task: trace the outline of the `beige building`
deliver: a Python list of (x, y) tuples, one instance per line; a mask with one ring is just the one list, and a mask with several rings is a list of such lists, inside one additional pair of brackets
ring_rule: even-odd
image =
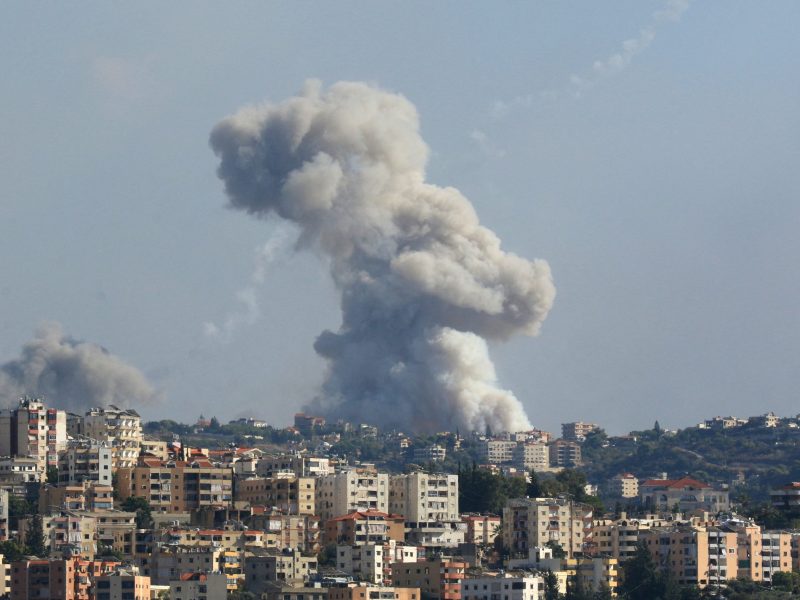
[(680, 512), (687, 512), (699, 510), (715, 513), (730, 510), (729, 491), (716, 489), (709, 485), (689, 477), (683, 477), (676, 480), (661, 479), (657, 480), (648, 480), (639, 485), (639, 495), (643, 505), (655, 510), (670, 510), (677, 507)]
[(180, 575), (180, 577), (169, 582), (169, 600), (197, 600), (201, 599), (212, 600), (226, 600), (228, 592), (227, 579), (224, 573), (188, 572)]
[(558, 543), (564, 550), (569, 558), (591, 547), (592, 539), (592, 507), (561, 498), (509, 499), (503, 512), (503, 542), (513, 555), (527, 556), (531, 548), (544, 547), (550, 542)]
[(548, 447), (550, 466), (558, 468), (572, 468), (581, 464), (582, 460), (581, 447), (579, 443), (574, 441), (562, 439), (557, 439), (550, 443)]
[(550, 465), (549, 452), (546, 442), (521, 442), (513, 449), (513, 463), (520, 469), (528, 471), (533, 470), (537, 472), (541, 472), (549, 470)]
[(94, 600), (150, 600), (150, 577), (139, 575), (138, 569), (134, 568), (119, 569), (115, 572), (97, 577), (94, 583)]
[(391, 564), (392, 585), (409, 588), (419, 588), (423, 597), (430, 600), (462, 600), (462, 582), (465, 578), (466, 562), (442, 557), (438, 557), (427, 560), (420, 560), (416, 562), (398, 562)]
[(592, 423), (578, 422), (562, 423), (562, 438), (566, 440), (577, 441), (582, 441), (590, 433), (599, 429), (599, 425)]
[(286, 581), (305, 582), (317, 572), (317, 556), (305, 556), (299, 551), (286, 549), (282, 551), (265, 554), (246, 556), (244, 562), (245, 588), (258, 596), (267, 591), (271, 582)]
[(65, 447), (67, 439), (65, 411), (49, 408), (40, 400), (27, 397), (20, 400), (17, 408), (0, 410), (0, 456), (13, 457), (34, 457), (37, 461), (37, 468), (40, 473), (45, 473), (48, 466), (57, 467), (58, 451)]
[(624, 498), (636, 498), (639, 494), (639, 485), (637, 477), (630, 473), (623, 473), (617, 475), (610, 480), (610, 491), (612, 495)]
[(349, 584), (339, 585), (333, 586), (328, 588), (328, 600), (421, 600), (420, 592), (419, 588), (382, 587), (370, 584), (359, 584), (351, 583)]
[(135, 410), (115, 408), (113, 405), (107, 408), (93, 408), (86, 413), (83, 418), (83, 435), (98, 440), (107, 442), (112, 446), (113, 452), (112, 456), (114, 468), (124, 468), (136, 466), (139, 455), (141, 443), (143, 438), (141, 418)]
[(679, 585), (696, 585), (703, 588), (709, 585), (718, 585), (738, 577), (737, 533), (713, 527), (701, 527), (680, 526), (672, 528), (652, 529), (641, 534), (644, 544), (662, 570), (669, 572)]
[[(71, 556), (79, 556), (85, 560), (93, 560), (97, 550), (96, 540), (97, 536), (96, 521), (94, 517), (76, 512), (69, 511), (62, 514), (42, 516), (42, 527), (50, 552), (50, 557), (57, 558), (67, 558)], [(19, 519), (19, 539), (25, 541), (32, 521), (31, 517)]]
[(299, 477), (293, 474), (282, 474), (275, 477), (236, 478), (234, 500), (254, 505), (272, 507), (288, 514), (303, 515), (316, 515), (315, 502), (315, 486), (316, 480), (312, 477)]
[(480, 545), (490, 545), (494, 543), (496, 537), (502, 534), (502, 520), (499, 516), (491, 515), (462, 515), (462, 520), (467, 526), (465, 542)]
[(164, 512), (183, 512), (206, 507), (227, 507), (233, 499), (232, 469), (215, 467), (206, 459), (199, 458), (191, 461), (171, 461), (165, 462), (154, 458), (142, 457), (136, 467), (122, 468), (118, 469), (116, 486), (119, 500), (123, 501), (131, 496), (147, 498), (153, 511)]
[(471, 578), (464, 580), (462, 586), (463, 590), (461, 596), (462, 600), (542, 600), (544, 596), (544, 579), (541, 575), (521, 574), (517, 575), (506, 573), (501, 575)]
[(512, 440), (498, 439), (489, 439), (484, 442), (483, 451), (483, 456), (486, 463), (491, 464), (499, 464), (512, 462), (514, 455), (514, 451), (517, 446), (517, 442)]
[(389, 512), (389, 476), (385, 473), (379, 473), (370, 468), (353, 468), (337, 473), (319, 477), (316, 483), (316, 501), (317, 513), (323, 523), (332, 518), (356, 511), (376, 510), (383, 512)]
[(317, 477), (329, 475), (333, 472), (328, 458), (308, 456), (297, 454), (284, 454), (280, 455), (267, 455), (260, 458), (256, 467), (258, 475), (264, 477), (275, 477), (285, 473), (291, 473), (299, 477)]
[(389, 508), (391, 513), (403, 515), (406, 521), (406, 529), (412, 529), (431, 523), (460, 521), (458, 506), (458, 475), (450, 474), (431, 474), (423, 472), (416, 472), (407, 474), (391, 476), (389, 486)]

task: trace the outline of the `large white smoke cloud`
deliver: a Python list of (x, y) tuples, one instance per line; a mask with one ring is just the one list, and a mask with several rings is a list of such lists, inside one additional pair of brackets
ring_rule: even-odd
[(38, 329), (34, 338), (23, 346), (20, 357), (0, 365), (0, 405), (13, 406), (21, 396), (42, 397), (48, 405), (74, 412), (80, 412), (95, 406), (106, 406), (112, 404), (121, 407), (138, 406), (157, 400), (159, 395), (150, 385), (142, 373), (96, 344), (77, 340), (66, 335), (58, 323), (48, 323)]
[(246, 108), (216, 125), (209, 142), (220, 159), (219, 173), (232, 206), (258, 216), (275, 214), (300, 226), (299, 245), (320, 251), (329, 257), (332, 277), (341, 294), (342, 324), (338, 332), (322, 332), (314, 348), (329, 361), (329, 373), (313, 409), (352, 420), (421, 430), (464, 429), (522, 430), (530, 426), (523, 407), (510, 391), (499, 388), (485, 340), (502, 339), (517, 333), (536, 335), (556, 296), (547, 262), (527, 260), (502, 250), (498, 236), (480, 224), (472, 205), (457, 189), (440, 187), (424, 182), (429, 149), (421, 137), (415, 107), (403, 97), (360, 83), (341, 82), (326, 90), (317, 82), (309, 82), (302, 94), (278, 104)]

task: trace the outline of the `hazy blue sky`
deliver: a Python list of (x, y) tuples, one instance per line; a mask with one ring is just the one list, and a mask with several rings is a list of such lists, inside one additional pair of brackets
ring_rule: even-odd
[[(325, 368), (311, 347), (318, 332), (339, 326), (338, 300), (321, 259), (281, 245), (258, 283), (255, 252), (281, 228), (228, 209), (207, 137), (213, 124), (244, 104), (283, 99), (298, 91), (306, 78), (364, 80), (403, 94), (417, 106), (431, 154), (429, 181), (460, 188), (513, 253), (549, 260), (559, 295), (539, 338), (518, 338), (491, 348), (502, 383), (523, 401), (533, 424), (554, 430), (564, 420), (595, 420), (614, 433), (653, 425), (684, 426), (716, 414), (798, 413), (800, 402), (800, 3), (697, 0), (681, 13), (682, 2), (633, 0), (608, 2), (475, 2), (8, 3), (0, 11), (0, 360), (13, 359), (41, 321), (56, 320), (74, 336), (102, 344), (145, 372), (167, 399), (144, 414), (193, 420), (200, 412), (230, 418), (250, 413), (281, 425), (313, 394)], [(254, 319), (236, 292), (253, 291), (262, 317)], [(221, 326), (233, 314), (229, 335), (208, 337), (203, 324)]]

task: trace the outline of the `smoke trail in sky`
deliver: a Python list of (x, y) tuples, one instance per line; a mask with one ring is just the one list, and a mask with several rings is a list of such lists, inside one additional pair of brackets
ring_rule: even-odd
[(246, 108), (216, 125), (209, 142), (221, 161), (218, 171), (232, 206), (257, 216), (277, 215), (300, 226), (298, 245), (327, 255), (333, 280), (341, 295), (342, 324), (337, 332), (323, 331), (314, 347), (330, 366), (321, 392), (312, 409), (351, 420), (430, 431), (445, 428), (517, 430), (531, 426), (520, 403), (511, 392), (499, 387), (485, 340), (501, 340), (515, 334), (536, 335), (556, 296), (548, 264), (540, 260), (530, 261), (502, 250), (498, 236), (480, 224), (472, 204), (456, 189), (439, 187), (424, 181), (429, 148), (420, 136), (417, 112), (408, 99), (361, 83), (340, 82), (325, 90), (316, 82), (309, 82), (302, 94), (278, 104)]
[(206, 337), (222, 343), (229, 343), (237, 331), (244, 327), (253, 325), (262, 317), (257, 295), (258, 290), (264, 283), (268, 267), (285, 248), (289, 233), (284, 229), (280, 228), (263, 244), (255, 250), (254, 268), (247, 285), (236, 292), (235, 297), (240, 306), (239, 310), (235, 310), (228, 313), (219, 325), (211, 321), (203, 323), (203, 331)]
[(23, 395), (42, 397), (52, 406), (75, 412), (79, 412), (94, 406), (106, 406), (112, 404), (121, 407), (142, 405), (158, 400), (158, 395), (142, 373), (102, 347), (92, 343), (77, 340), (65, 334), (58, 323), (48, 323), (39, 328), (34, 338), (23, 346), (20, 357), (0, 365), (0, 403), (10, 407)]

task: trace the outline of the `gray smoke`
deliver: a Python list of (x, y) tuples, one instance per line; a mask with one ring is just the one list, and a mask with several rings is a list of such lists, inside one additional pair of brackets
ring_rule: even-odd
[(220, 160), (219, 172), (232, 207), (263, 217), (275, 214), (300, 226), (298, 245), (327, 254), (334, 283), (341, 292), (342, 324), (338, 332), (323, 331), (314, 347), (330, 364), (321, 395), (310, 409), (350, 420), (418, 430), (467, 429), (521, 430), (531, 427), (522, 406), (511, 392), (499, 388), (485, 340), (501, 340), (517, 333), (536, 335), (556, 296), (547, 262), (530, 261), (501, 250), (499, 237), (481, 225), (472, 205), (457, 189), (440, 187), (424, 182), (429, 149), (421, 137), (416, 109), (406, 98), (360, 83), (341, 82), (324, 91), (318, 82), (309, 82), (301, 95), (277, 104), (246, 108), (218, 123), (211, 133), (210, 144)]
[(47, 405), (73, 412), (80, 412), (95, 406), (105, 406), (113, 404), (119, 407), (137, 406), (154, 401), (158, 396), (141, 372), (99, 346), (91, 343), (76, 340), (64, 334), (59, 324), (49, 323), (39, 328), (34, 338), (24, 345), (19, 358), (0, 365), (0, 402), (5, 406), (13, 406), (22, 395), (44, 398)]

